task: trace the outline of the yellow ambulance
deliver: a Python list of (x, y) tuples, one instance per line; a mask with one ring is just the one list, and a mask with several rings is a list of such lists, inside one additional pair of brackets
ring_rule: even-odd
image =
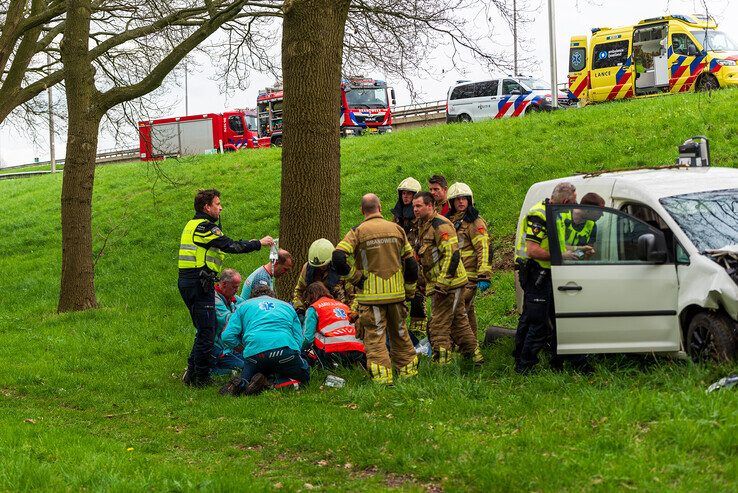
[(571, 37), (569, 63), (569, 98), (578, 101), (582, 104), (657, 94), (714, 89), (733, 86), (738, 88), (738, 45), (726, 33), (719, 31), (713, 18), (695, 14), (690, 16), (674, 15), (646, 19), (633, 26), (617, 28), (593, 28), (590, 40), (586, 35)]

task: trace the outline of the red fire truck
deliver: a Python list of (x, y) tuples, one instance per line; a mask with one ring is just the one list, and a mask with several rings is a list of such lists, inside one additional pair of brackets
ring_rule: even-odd
[(235, 110), (220, 114), (212, 113), (159, 119), (139, 122), (140, 158), (145, 161), (158, 160), (173, 156), (180, 156), (218, 152), (231, 152), (246, 148), (254, 148), (259, 147), (256, 129), (256, 112), (252, 110)]
[[(392, 118), (390, 104), (396, 104), (394, 89), (388, 88), (386, 82), (362, 77), (351, 77), (341, 82), (341, 94), (340, 127), (342, 136), (351, 135), (360, 135), (365, 132), (374, 132), (383, 133), (392, 131)], [(261, 145), (268, 143), (272, 145), (281, 145), (282, 137), (283, 103), (284, 95), (282, 85), (276, 85), (259, 91), (257, 99), (258, 134)]]

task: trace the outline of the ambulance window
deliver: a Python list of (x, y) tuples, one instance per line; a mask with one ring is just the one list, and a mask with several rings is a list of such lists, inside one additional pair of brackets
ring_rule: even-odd
[(486, 81), (475, 84), (474, 97), (490, 97), (497, 96), (498, 90), (498, 80), (492, 81)]
[(452, 100), (461, 99), (465, 99), (474, 97), (474, 88), (475, 84), (464, 84), (466, 85), (457, 86), (453, 91), (450, 98)]
[(569, 72), (578, 72), (584, 70), (586, 66), (586, 48), (572, 48), (570, 51), (570, 59)]
[(595, 46), (593, 52), (593, 69), (599, 69), (612, 67), (621, 65), (625, 63), (628, 57), (628, 51), (629, 43), (626, 39), (625, 41), (620, 41), (600, 44)]
[(696, 46), (696, 44), (692, 41), (688, 35), (684, 34), (672, 34), (672, 45), (674, 53), (680, 55), (691, 56), (695, 56), (699, 51)]
[(243, 133), (244, 129), (243, 125), (243, 121), (241, 117), (236, 115), (232, 115), (234, 116), (230, 116), (228, 120), (230, 129), (234, 132), (238, 134)]
[(518, 91), (518, 94), (524, 94), (528, 92), (519, 84), (515, 81), (510, 79), (504, 79), (502, 86), (502, 95), (509, 95), (513, 93), (513, 91)]

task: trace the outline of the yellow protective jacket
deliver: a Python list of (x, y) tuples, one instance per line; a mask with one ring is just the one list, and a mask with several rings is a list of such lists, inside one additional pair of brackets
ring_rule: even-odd
[(452, 223), (446, 218), (436, 213), (433, 217), (426, 221), (420, 223), (417, 244), (417, 252), (422, 268), (428, 291), (434, 288), (444, 291), (464, 286), (468, 281), (467, 273), (461, 259), (458, 236)]
[(223, 234), (215, 219), (204, 213), (197, 213), (192, 220), (188, 221), (183, 230), (180, 241), (178, 260), (179, 276), (184, 278), (197, 277), (203, 269), (217, 274), (221, 272), (225, 253), (246, 253), (261, 249), (260, 240), (240, 241), (233, 240)]
[(472, 222), (465, 219), (465, 212), (458, 212), (448, 219), (453, 223), (457, 233), (461, 258), (463, 264), (470, 282), (474, 283), (481, 280), (490, 280), (492, 271), (490, 263), (490, 240), (486, 223), (484, 219), (479, 216)]
[(385, 220), (379, 212), (367, 216), (363, 222), (350, 230), (335, 249), (353, 257), (354, 261), (349, 273), (344, 277), (350, 280), (356, 287), (356, 300), (359, 304), (376, 305), (401, 302), (415, 294), (416, 281), (405, 283), (404, 268), (404, 260), (412, 257), (412, 249), (401, 226), (395, 223)]
[(340, 278), (331, 265), (321, 268), (316, 268), (311, 266), (306, 261), (301, 270), (293, 294), (292, 304), (296, 310), (307, 310), (304, 299), (304, 293), (308, 285), (314, 282), (321, 282), (327, 287), (333, 297), (337, 300), (351, 307), (354, 300), (354, 288), (351, 284)]

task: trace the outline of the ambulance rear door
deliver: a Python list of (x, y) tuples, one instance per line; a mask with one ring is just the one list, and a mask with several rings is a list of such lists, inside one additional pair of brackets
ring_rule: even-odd
[(584, 103), (588, 98), (590, 75), (588, 59), (588, 45), (586, 36), (572, 36), (570, 43), (569, 63), (568, 86), (568, 97), (573, 101), (581, 101)]
[(631, 45), (632, 29), (596, 36), (592, 40), (590, 83), (590, 100), (595, 101), (604, 101), (629, 97), (633, 97), (633, 89), (634, 69), (632, 61)]

